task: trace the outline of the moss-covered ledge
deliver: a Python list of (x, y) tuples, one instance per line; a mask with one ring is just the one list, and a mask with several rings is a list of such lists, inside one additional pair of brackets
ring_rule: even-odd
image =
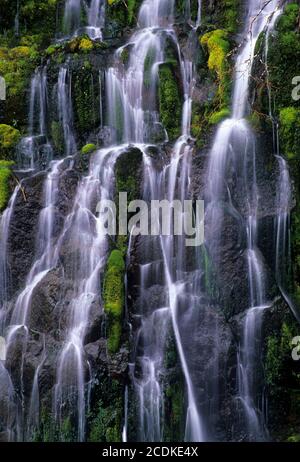
[(11, 190), (10, 186), (10, 182), (12, 178), (12, 172), (11, 168), (14, 163), (15, 162), (9, 161), (0, 160), (0, 212), (1, 212), (7, 207), (10, 197)]
[(113, 250), (110, 255), (108, 261), (104, 281), (103, 294), (104, 308), (107, 318), (107, 341), (108, 351), (111, 355), (115, 353), (120, 349), (122, 330), (122, 321), (125, 302), (125, 290), (124, 286), (125, 268), (125, 264), (122, 252), (119, 250)]
[(163, 63), (159, 68), (159, 109), (161, 121), (168, 134), (169, 140), (173, 141), (181, 135), (181, 118), (183, 98), (179, 80), (178, 79), (176, 73), (176, 64), (172, 62)]

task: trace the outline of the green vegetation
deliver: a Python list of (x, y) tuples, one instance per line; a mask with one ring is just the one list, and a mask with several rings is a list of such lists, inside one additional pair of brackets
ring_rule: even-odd
[(165, 369), (167, 372), (165, 380), (165, 411), (166, 415), (165, 424), (165, 441), (175, 441), (179, 440), (184, 430), (184, 416), (185, 410), (184, 387), (184, 380), (182, 374), (174, 335), (170, 333), (166, 338)]
[(79, 67), (73, 77), (73, 100), (74, 120), (74, 124), (78, 138), (83, 141), (86, 140), (91, 130), (91, 126), (96, 128), (100, 123), (100, 115), (99, 111), (100, 101), (99, 76), (97, 71), (92, 67), (88, 61), (83, 63), (83, 65)]
[(106, 11), (108, 35), (115, 36), (129, 26), (133, 27), (137, 21), (138, 11), (141, 4), (142, 0), (108, 0), (107, 11)]
[(221, 28), (226, 29), (229, 33), (234, 33), (238, 32), (241, 18), (242, 4), (241, 0), (219, 0), (216, 2), (212, 2), (209, 0), (202, 0), (202, 24), (205, 26), (212, 24), (217, 24)]
[(20, 139), (20, 132), (16, 129), (8, 125), (4, 124), (0, 124), (0, 155), (2, 159), (12, 159), (14, 154), (14, 150), (16, 146)]
[(120, 250), (113, 250), (110, 255), (108, 261), (105, 275), (103, 293), (104, 309), (107, 316), (108, 350), (111, 355), (117, 352), (120, 346), (122, 327), (122, 319), (125, 300), (124, 285), (125, 265), (123, 256)]
[(6, 161), (0, 160), (0, 212), (2, 212), (6, 207), (8, 203), (10, 196), (10, 180), (12, 176), (11, 166), (15, 163), (11, 161)]
[(64, 150), (64, 140), (63, 131), (61, 126), (59, 122), (55, 121), (54, 120), (51, 124), (51, 135), (53, 144), (55, 148), (58, 153), (62, 154)]
[(139, 169), (142, 168), (143, 157), (142, 153), (139, 149), (135, 148), (131, 148), (129, 151), (119, 156), (116, 162), (115, 166), (116, 188), (116, 199), (118, 199), (118, 194), (121, 192), (127, 192), (128, 196), (128, 202), (139, 199), (140, 197), (140, 184)]
[(300, 443), (300, 434), (296, 434), (298, 435), (293, 435), (289, 437), (288, 436), (287, 442), (292, 443)]
[(88, 434), (88, 442), (121, 442), (124, 402), (123, 404), (124, 390), (123, 384), (110, 377), (108, 371), (98, 379), (99, 383), (95, 390), (96, 395), (92, 399), (92, 410), (88, 416), (87, 434)]
[(90, 154), (90, 153), (94, 152), (97, 148), (95, 144), (89, 143), (91, 144), (86, 144), (86, 145), (82, 147), (81, 152), (84, 155)]
[[(280, 147), (281, 154), (285, 156), (289, 163), (290, 171), (295, 183), (296, 206), (292, 214), (291, 236), (292, 244), (292, 281), (288, 281), (294, 286), (293, 292), (300, 302), (300, 222), (299, 218), (300, 214), (300, 116), (299, 102), (292, 99), (292, 79), (299, 74), (300, 50), (299, 3), (293, 2), (286, 5), (283, 13), (278, 20), (275, 28), (276, 32), (269, 37), (269, 49), (267, 65), (268, 66), (269, 86), (272, 92), (272, 99), (274, 107), (274, 117), (279, 123)], [(272, 136), (272, 126), (269, 116), (269, 99), (264, 62), (264, 45), (265, 35), (261, 34), (256, 47), (257, 58), (253, 74), (260, 76), (252, 85), (255, 96), (254, 111), (250, 119), (256, 129)]]
[(225, 119), (230, 117), (230, 110), (227, 108), (223, 108), (223, 109), (219, 111), (212, 114), (209, 119), (209, 123), (212, 125), (216, 125), (218, 124)]
[(180, 91), (179, 83), (176, 77), (174, 65), (171, 63), (161, 64), (159, 71), (159, 107), (161, 120), (168, 134), (170, 141), (172, 141), (179, 137), (181, 130), (181, 122), (182, 100), (181, 89)]
[(200, 41), (202, 46), (207, 49), (209, 54), (208, 61), (208, 68), (216, 77), (218, 85), (218, 95), (220, 110), (229, 104), (230, 98), (230, 84), (231, 70), (228, 61), (228, 56), (230, 49), (230, 45), (228, 39), (228, 34), (226, 31), (218, 29), (207, 33), (203, 35)]
[(280, 110), (279, 118), (280, 122), (280, 131), (281, 141), (284, 147), (285, 153), (289, 160), (292, 160), (296, 158), (300, 161), (300, 109), (296, 109), (295, 107), (288, 107)]

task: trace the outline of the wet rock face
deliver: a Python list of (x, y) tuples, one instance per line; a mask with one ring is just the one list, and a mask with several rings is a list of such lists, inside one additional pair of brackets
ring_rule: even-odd
[(39, 174), (31, 178), (25, 180), (18, 194), (11, 222), (8, 245), (9, 249), (9, 266), (11, 273), (11, 293), (15, 293), (25, 285), (25, 280), (29, 269), (32, 265), (35, 255), (35, 239), (38, 227), (39, 214), (43, 206), (43, 186), (45, 178), (45, 174)]

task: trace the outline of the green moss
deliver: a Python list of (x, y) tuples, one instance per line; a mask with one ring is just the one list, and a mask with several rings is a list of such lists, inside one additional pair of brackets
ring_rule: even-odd
[(0, 124), (0, 156), (5, 159), (9, 159), (13, 158), (15, 148), (20, 139), (20, 132), (16, 129), (8, 125), (4, 124)]
[(0, 161), (0, 212), (2, 212), (6, 207), (8, 203), (10, 196), (10, 180), (12, 176), (12, 173), (11, 168), (13, 164), (13, 162), (5, 161)]
[(164, 432), (165, 441), (180, 441), (180, 440), (184, 431), (185, 418), (184, 420), (185, 409), (184, 388), (184, 382), (177, 350), (176, 342), (173, 333), (168, 336), (166, 332), (165, 365), (165, 370), (168, 371), (167, 376), (165, 381), (164, 406), (165, 411)]
[(27, 102), (24, 96), (25, 92), (28, 88), (31, 76), (38, 62), (39, 56), (35, 45), (32, 47), (24, 46), (20, 46), (10, 49), (6, 47), (2, 47), (0, 53), (0, 75), (5, 79), (6, 85), (5, 117), (5, 120), (10, 124), (15, 125), (17, 120), (19, 126), (26, 124), (27, 106)]
[(121, 55), (121, 59), (124, 65), (126, 65), (129, 59), (130, 55), (129, 49), (130, 48), (126, 47), (122, 50)]
[(287, 442), (292, 443), (300, 443), (300, 434), (295, 434), (297, 435), (293, 435), (287, 438)]
[(161, 65), (159, 69), (159, 100), (160, 118), (168, 134), (170, 141), (174, 140), (180, 136), (181, 128), (182, 97), (178, 81), (176, 77), (174, 65), (170, 63), (166, 63)]
[[(292, 3), (285, 6), (284, 12), (279, 19), (276, 28), (278, 33), (270, 38), (268, 60), (269, 74), (273, 97), (276, 103), (276, 107), (280, 109), (286, 107), (293, 106), (297, 106), (297, 102), (292, 100), (291, 95), (291, 83), (294, 76), (299, 75), (300, 49), (300, 33), (298, 25), (299, 7), (298, 3)], [(267, 107), (265, 109), (267, 113)]]
[(71, 419), (68, 415), (68, 417), (64, 418), (61, 425), (59, 441), (66, 442), (72, 442), (76, 441), (76, 432), (74, 431), (74, 427), (72, 423)]
[(166, 441), (175, 441), (179, 440), (182, 432), (182, 428), (184, 417), (184, 390), (183, 383), (172, 383), (166, 390), (165, 394), (166, 404), (168, 411), (168, 419), (169, 421), (166, 430)]
[(121, 427), (122, 405), (121, 399), (114, 401), (113, 405), (104, 408), (102, 401), (99, 401), (97, 410), (94, 416), (91, 420), (90, 427), (89, 442), (121, 442)]
[(141, 179), (139, 176), (139, 171), (142, 166), (143, 156), (140, 150), (136, 148), (131, 148), (129, 151), (119, 156), (116, 162), (115, 166), (116, 188), (116, 202), (118, 202), (118, 196), (120, 192), (127, 192), (128, 196), (128, 202), (139, 199), (140, 197), (140, 183)]
[[(295, 299), (300, 292), (299, 288), (300, 272), (300, 222), (299, 218), (300, 210), (300, 117), (299, 101), (293, 101), (292, 94), (293, 87), (292, 82), (293, 78), (299, 74), (300, 50), (299, 9), (299, 5), (296, 1), (286, 5), (275, 27), (275, 33), (269, 36), (268, 69), (269, 83), (272, 90), (272, 100), (274, 108), (273, 116), (279, 123), (280, 146), (281, 154), (287, 158), (290, 168), (290, 172), (295, 184), (296, 206), (292, 213), (291, 225), (292, 253), (292, 282)], [(264, 48), (263, 41), (261, 47), (257, 47), (256, 51), (258, 55), (256, 67), (253, 71), (254, 75), (262, 76), (253, 83), (255, 99), (254, 108), (257, 114), (256, 121), (259, 128), (272, 137), (272, 128), (269, 116), (269, 102), (265, 70), (260, 63), (264, 61)], [(260, 42), (265, 38), (261, 35)]]
[(104, 309), (107, 316), (108, 346), (108, 351), (112, 354), (118, 351), (120, 344), (122, 329), (122, 319), (125, 300), (124, 284), (125, 266), (123, 255), (119, 250), (113, 250), (110, 255), (108, 261), (104, 281), (103, 293)]
[(214, 125), (218, 124), (225, 119), (229, 117), (230, 117), (230, 111), (228, 108), (224, 108), (219, 111), (212, 114), (209, 119), (209, 123), (212, 125)]
[(100, 123), (100, 115), (99, 111), (100, 99), (101, 96), (98, 81), (99, 77), (98, 73), (94, 73), (88, 61), (87, 61), (74, 73), (73, 80), (73, 90), (74, 124), (78, 138), (84, 141), (87, 137), (91, 130), (91, 126), (98, 126)]
[(203, 35), (200, 41), (202, 46), (207, 49), (209, 54), (208, 61), (208, 69), (216, 76), (218, 85), (218, 95), (220, 107), (229, 105), (230, 99), (230, 81), (231, 71), (228, 62), (228, 56), (230, 49), (230, 44), (228, 40), (228, 34), (226, 31), (218, 29), (207, 33)]
[(89, 143), (91, 144), (86, 144), (86, 145), (82, 147), (81, 152), (84, 155), (90, 154), (90, 153), (94, 152), (97, 148), (95, 144)]
[(202, 26), (206, 26), (211, 24), (215, 26), (228, 30), (230, 33), (234, 33), (238, 31), (241, 22), (242, 16), (242, 9), (243, 3), (239, 0), (220, 0), (216, 2), (212, 2), (211, 0), (202, 0)]
[(54, 120), (51, 124), (51, 135), (54, 147), (58, 153), (62, 154), (64, 150), (64, 138), (62, 128), (59, 122), (55, 121)]

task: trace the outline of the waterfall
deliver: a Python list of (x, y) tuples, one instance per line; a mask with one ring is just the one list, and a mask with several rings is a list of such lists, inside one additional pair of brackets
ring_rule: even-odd
[(273, 115), (273, 106), (272, 89), (270, 84), (268, 63), (269, 45), (270, 36), (278, 18), (282, 12), (282, 5), (274, 14), (266, 33), (265, 40), (265, 44), (264, 57), (266, 70), (269, 110), (269, 116), (272, 122), (273, 132), (273, 146), (274, 154), (278, 163), (279, 168), (278, 185), (276, 189), (277, 193), (277, 201), (276, 205), (278, 211), (275, 225), (276, 229), (275, 254), (275, 276), (280, 290), (283, 296), (297, 320), (299, 321), (300, 318), (297, 307), (289, 295), (289, 290), (288, 286), (291, 266), (291, 252), (290, 229), (290, 214), (292, 199), (291, 179), (287, 163), (280, 153), (279, 126)]
[(60, 69), (58, 77), (57, 92), (58, 110), (59, 122), (63, 132), (65, 151), (66, 156), (76, 153), (76, 144), (74, 135), (73, 130), (73, 113), (72, 104), (71, 81), (71, 77), (67, 67), (63, 66)]
[(47, 139), (47, 126), (46, 122), (47, 118), (47, 109), (48, 105), (47, 96), (47, 66), (41, 69), (37, 69), (31, 80), (30, 93), (28, 135), (21, 140), (18, 147), (18, 164), (20, 169), (28, 169), (33, 170), (39, 167), (44, 167), (51, 160), (53, 153), (52, 148)]
[[(132, 38), (130, 44), (132, 48), (130, 52), (127, 68), (120, 64), (120, 60), (124, 47), (116, 51), (116, 65), (108, 69), (106, 77), (106, 96), (109, 103), (108, 120), (109, 126), (113, 128), (116, 141), (142, 143), (150, 141), (149, 124), (145, 119), (146, 114), (143, 108), (144, 81), (145, 73), (146, 60), (150, 60), (149, 80), (150, 80), (148, 89), (150, 106), (147, 110), (150, 120), (150, 125), (154, 125), (158, 123), (158, 115), (155, 109), (157, 79), (158, 79), (158, 65), (163, 62), (164, 56), (164, 36), (169, 32), (164, 30), (157, 30), (150, 28), (145, 28), (138, 31)], [(141, 14), (146, 14), (142, 10)]]
[(112, 147), (98, 151), (90, 165), (89, 174), (83, 180), (79, 186), (74, 201), (74, 205), (70, 215), (66, 218), (64, 228), (54, 251), (54, 255), (59, 255), (60, 250), (67, 240), (71, 242), (74, 249), (69, 262), (74, 289), (70, 296), (70, 307), (69, 324), (66, 339), (58, 360), (57, 377), (53, 399), (56, 420), (61, 425), (63, 418), (76, 410), (77, 420), (77, 435), (78, 441), (84, 441), (87, 403), (86, 396), (86, 374), (90, 369), (84, 353), (84, 340), (90, 312), (93, 302), (98, 299), (101, 285), (100, 272), (104, 268), (108, 251), (108, 242), (107, 237), (103, 232), (104, 225), (102, 216), (96, 217), (93, 210), (94, 204), (101, 200), (112, 199), (114, 186), (114, 164), (117, 158), (124, 150), (124, 145), (116, 148)]
[[(182, 59), (180, 49), (172, 26), (174, 2), (169, 0), (145, 0), (141, 6), (138, 20), (139, 28), (127, 44), (116, 52), (115, 65), (108, 70), (106, 78), (106, 92), (109, 105), (108, 124), (115, 129), (115, 139), (124, 142), (146, 143), (152, 139), (149, 133), (149, 114), (151, 123), (158, 124), (159, 120), (155, 106), (151, 108), (151, 103), (155, 101), (159, 65), (164, 62), (164, 50), (166, 38), (170, 39), (177, 48), (184, 90), (184, 101), (182, 113), (182, 135), (176, 143), (172, 153), (170, 164), (166, 166), (162, 172), (157, 172), (147, 152), (147, 146), (141, 147), (144, 154), (144, 176), (146, 180), (144, 186), (144, 199), (148, 200), (165, 198), (172, 200), (178, 197), (182, 200), (188, 196), (188, 182), (191, 148), (189, 143), (191, 120), (193, 76), (193, 66), (190, 61)], [(142, 324), (135, 341), (143, 345), (141, 354), (136, 359), (136, 369), (141, 369), (141, 378), (134, 374), (133, 380), (139, 401), (140, 435), (141, 441), (162, 441), (164, 432), (163, 416), (164, 412), (164, 392), (160, 378), (163, 373), (163, 367), (165, 348), (165, 333), (172, 327), (187, 389), (186, 433), (185, 437), (186, 441), (203, 441), (204, 433), (193, 383), (182, 340), (178, 311), (179, 300), (193, 295), (184, 293), (188, 286), (188, 280), (184, 284), (172, 270), (175, 248), (178, 252), (178, 258), (176, 262), (177, 272), (184, 271), (182, 266), (185, 255), (183, 239), (160, 236), (152, 242), (150, 238), (144, 243), (146, 255), (153, 244), (161, 256), (161, 261), (156, 261), (140, 266), (141, 284), (141, 298), (147, 297), (148, 282), (163, 278), (168, 299), (167, 305), (156, 306), (149, 312), (141, 313)], [(144, 95), (145, 77), (146, 75), (150, 105), (145, 112)], [(121, 61), (122, 55), (130, 44), (128, 62), (124, 65)], [(178, 169), (182, 169), (179, 181), (177, 184)]]
[[(73, 36), (86, 34), (93, 40), (102, 40), (102, 32), (105, 20), (105, 6), (106, 0), (89, 0), (89, 4), (82, 0), (67, 0), (65, 6), (64, 19), (63, 21), (65, 33), (69, 36)], [(82, 24), (82, 17), (83, 13), (86, 17), (85, 24)]]
[(255, 388), (256, 378), (252, 372), (256, 367), (259, 354), (256, 345), (260, 335), (263, 312), (267, 308), (264, 284), (264, 272), (261, 255), (257, 247), (257, 211), (259, 199), (256, 178), (256, 154), (255, 137), (245, 119), (247, 111), (249, 88), (249, 82), (254, 55), (255, 46), (259, 36), (262, 31), (271, 29), (275, 23), (274, 16), (278, 16), (280, 10), (281, 2), (277, 0), (270, 1), (263, 4), (260, 0), (251, 0), (248, 5), (247, 17), (244, 30), (245, 42), (236, 60), (232, 108), (232, 118), (225, 120), (218, 128), (210, 155), (208, 175), (207, 199), (208, 197), (207, 217), (209, 233), (209, 245), (212, 255), (216, 258), (218, 250), (224, 217), (224, 208), (223, 201), (230, 200), (227, 184), (227, 172), (229, 160), (236, 163), (235, 156), (243, 155), (243, 168), (238, 175), (245, 175), (246, 197), (248, 212), (246, 220), (248, 275), (249, 279), (250, 307), (246, 314), (243, 329), (240, 350), (238, 357), (238, 372), (239, 398), (243, 406), (248, 429), (248, 438), (264, 439), (266, 436), (264, 431), (263, 418), (258, 408), (259, 402)]

